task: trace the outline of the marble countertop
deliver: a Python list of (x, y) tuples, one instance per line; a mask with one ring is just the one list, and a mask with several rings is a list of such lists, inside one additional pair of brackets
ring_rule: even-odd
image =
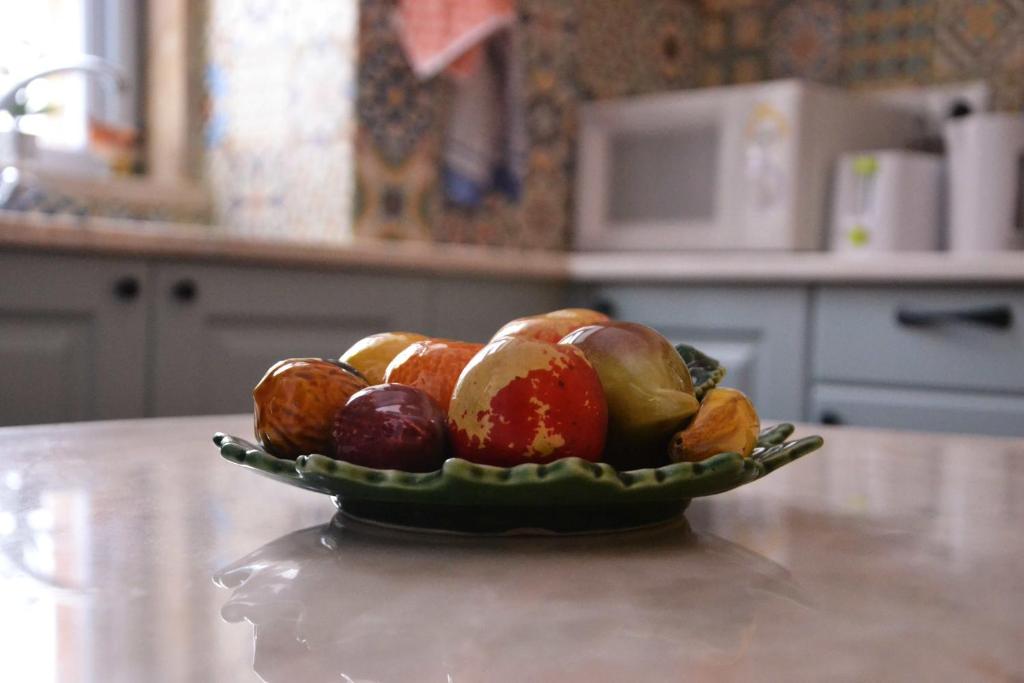
[(0, 211), (0, 248), (169, 259), (184, 259), (294, 267), (403, 270), (500, 278), (520, 278), (580, 282), (606, 282), (776, 284), (913, 284), (1024, 285), (1024, 251), (976, 255), (957, 255), (937, 252), (844, 256), (828, 253), (698, 252), (565, 252), (535, 251), (461, 245), (355, 239), (344, 243), (318, 244), (234, 235), (210, 226), (103, 219), (80, 220), (72, 217), (41, 216)]
[(929, 435), (824, 427), (825, 449), (739, 490), (692, 502), (685, 520), (647, 531), (578, 537), (486, 538), (432, 536), (380, 530), (336, 519), (329, 498), (282, 485), (221, 460), (209, 438), (215, 430), (249, 434), (249, 415), (92, 423), (0, 429), (0, 640), (5, 646), (3, 680), (39, 681), (454, 681), (1017, 680), (1024, 678), (1024, 574), (1019, 563), (1024, 555), (1024, 440)]

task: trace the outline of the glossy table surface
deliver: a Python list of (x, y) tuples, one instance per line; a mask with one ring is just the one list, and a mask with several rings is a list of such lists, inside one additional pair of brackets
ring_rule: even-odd
[(740, 490), (693, 502), (685, 520), (647, 531), (574, 537), (452, 537), (386, 531), (335, 518), (329, 498), (282, 485), (221, 460), (209, 438), (217, 429), (249, 436), (248, 416), (115, 422), (0, 429), (0, 681), (496, 681), (969, 680), (1020, 681), (1024, 675), (1024, 441), (830, 428), (824, 449)]

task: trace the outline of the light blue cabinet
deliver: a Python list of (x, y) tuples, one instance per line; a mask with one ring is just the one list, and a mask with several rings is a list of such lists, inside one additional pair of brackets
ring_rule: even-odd
[(433, 277), (426, 280), (430, 303), (430, 335), (475, 342), (486, 342), (502, 325), (514, 318), (542, 313), (564, 307), (567, 295), (567, 287), (561, 283), (550, 281), (525, 282), (494, 279), (490, 280), (452, 277)]
[(842, 385), (816, 383), (811, 394), (811, 414), (835, 423), (866, 426), (944, 432), (969, 432), (993, 435), (1024, 436), (1024, 395), (1005, 395), (967, 391), (947, 391), (862, 385)]
[(270, 364), (287, 356), (336, 356), (360, 337), (384, 330), (406, 330), (472, 341), (485, 341), (508, 319), (571, 305), (604, 308), (617, 318), (649, 324), (675, 342), (689, 342), (722, 361), (729, 371), (725, 384), (748, 392), (766, 420), (825, 421), (867, 426), (1024, 435), (1024, 291), (1021, 287), (713, 286), (684, 283), (642, 284), (477, 278), (382, 271), (341, 271), (63, 255), (11, 251), (0, 253), (0, 425), (129, 417), (240, 412), (251, 409), (250, 389)]
[(815, 290), (813, 307), (811, 419), (855, 425), (1024, 436), (1024, 289), (1011, 287), (977, 288), (947, 286), (902, 288), (860, 287), (823, 287)]
[(155, 315), (153, 328), (152, 413), (158, 415), (233, 413), (252, 410), (251, 390), (272, 362), (289, 357), (338, 357), (359, 338), (385, 330), (422, 330), (428, 328), (428, 289), (416, 278), (392, 275), (191, 264), (182, 265), (158, 264), (154, 266)]
[(830, 287), (817, 289), (814, 296), (813, 373), (816, 380), (960, 390), (968, 389), (1024, 393), (1024, 290), (1011, 288), (933, 288)]
[(350, 271), (222, 265), (4, 251), (0, 261), (0, 425), (155, 416), (245, 412), (251, 410), (251, 389), (273, 362), (286, 357), (336, 357), (361, 337), (386, 330), (404, 330), (473, 341), (485, 341), (507, 320), (564, 306), (566, 286), (553, 281), (511, 281), (506, 279), (442, 277), (420, 273)]
[(147, 302), (149, 295), (146, 263), (136, 260), (54, 256), (14, 252), (0, 254), (0, 426), (10, 425), (144, 416)]

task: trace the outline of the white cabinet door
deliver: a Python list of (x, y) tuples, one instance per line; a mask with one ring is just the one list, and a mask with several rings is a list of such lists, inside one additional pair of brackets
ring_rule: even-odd
[(686, 342), (716, 358), (727, 368), (728, 374), (723, 384), (740, 389), (749, 395), (764, 418), (798, 420), (804, 417), (805, 372), (808, 296), (805, 289), (781, 287), (709, 287), (680, 284), (660, 286), (622, 285), (595, 286), (575, 292), (574, 301), (578, 304), (607, 309), (614, 318), (643, 323), (655, 328), (675, 343)]
[(9, 252), (0, 254), (0, 425), (139, 417), (144, 416), (144, 384), (146, 301), (150, 295), (145, 264), (139, 261)]
[(338, 357), (348, 346), (366, 335), (387, 330), (423, 330), (429, 328), (428, 289), (422, 279), (402, 276), (268, 268), (170, 264), (155, 266), (155, 315), (153, 350), (154, 415), (206, 414), (244, 412), (252, 409), (251, 390), (274, 361), (290, 357)]

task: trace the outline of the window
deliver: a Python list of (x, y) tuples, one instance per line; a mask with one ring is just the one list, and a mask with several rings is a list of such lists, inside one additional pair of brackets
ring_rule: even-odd
[(141, 3), (129, 0), (0, 0), (0, 93), (7, 92), (14, 84), (43, 69), (70, 65), (81, 61), (86, 53), (101, 57), (121, 68), (132, 87), (121, 91), (110, 78), (88, 77), (79, 72), (62, 73), (35, 80), (20, 93), (13, 112), (0, 111), (0, 133), (16, 128), (35, 137), (39, 148), (80, 152), (88, 146), (91, 126), (104, 125), (120, 129), (140, 129), (140, 86)]

